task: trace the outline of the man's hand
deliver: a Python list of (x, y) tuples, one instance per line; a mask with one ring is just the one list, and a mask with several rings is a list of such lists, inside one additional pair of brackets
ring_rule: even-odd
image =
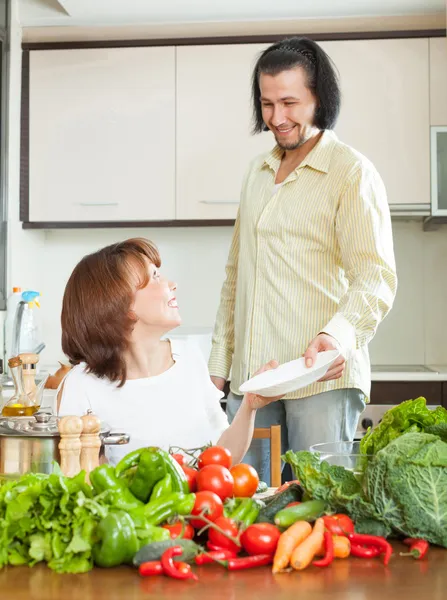
[[(305, 359), (305, 363), (307, 367), (311, 367), (314, 363), (319, 352), (331, 350), (336, 350), (340, 351), (340, 347), (337, 341), (331, 336), (324, 333), (320, 333), (311, 341), (304, 355)], [(345, 367), (345, 359), (341, 353), (340, 356), (336, 359), (327, 372), (319, 381), (326, 381), (340, 378), (343, 374)]]
[(224, 378), (219, 377), (215, 376), (211, 376), (211, 380), (215, 387), (221, 391), (223, 391), (226, 383), (226, 379)]
[[(245, 394), (245, 399), (248, 405), (252, 410), (256, 410), (262, 408), (267, 405), (280, 399), (283, 396), (270, 397), (266, 397), (256, 394), (250, 393)], [(258, 375), (268, 370), (274, 369), (278, 367), (278, 362), (275, 360), (271, 360), (271, 361), (259, 369), (253, 376)]]

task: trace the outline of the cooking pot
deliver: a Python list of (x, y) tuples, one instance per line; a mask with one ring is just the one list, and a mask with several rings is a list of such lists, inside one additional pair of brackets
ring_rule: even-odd
[[(48, 413), (39, 411), (31, 417), (0, 417), (0, 477), (13, 478), (31, 472), (49, 474), (53, 472), (55, 462), (60, 464), (60, 456), (59, 449), (60, 435), (58, 429), (58, 417)], [(127, 444), (130, 438), (129, 434), (112, 432), (108, 424), (102, 423), (99, 435), (101, 441), (100, 456), (104, 454), (104, 445), (118, 445)]]

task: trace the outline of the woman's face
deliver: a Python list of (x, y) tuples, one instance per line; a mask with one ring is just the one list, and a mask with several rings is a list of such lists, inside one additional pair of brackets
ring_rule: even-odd
[(153, 264), (148, 261), (148, 270), (149, 280), (146, 286), (136, 291), (134, 302), (132, 309), (136, 316), (139, 324), (156, 331), (167, 332), (180, 325), (181, 320), (176, 299), (176, 284), (161, 276), (158, 268)]

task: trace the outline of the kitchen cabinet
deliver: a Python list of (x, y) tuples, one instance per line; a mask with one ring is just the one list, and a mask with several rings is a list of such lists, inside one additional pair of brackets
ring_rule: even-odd
[(391, 205), (406, 205), (429, 204), (430, 198), (429, 84), (429, 39), (411, 39), (354, 40), (320, 43), (333, 60), (339, 71), (342, 91), (342, 106), (340, 116), (335, 130), (341, 140), (366, 156), (376, 167), (383, 179), (387, 190), (388, 200)]
[(433, 126), (447, 126), (447, 38), (444, 37), (440, 38), (433, 38), (429, 39), (430, 65), (430, 124)]
[[(384, 179), (390, 204), (428, 205), (430, 201), (429, 127), (428, 54), (429, 39), (364, 40), (321, 42), (322, 46), (332, 58), (339, 71), (342, 91), (342, 108), (336, 131), (342, 141), (352, 146), (372, 161)], [(250, 111), (250, 76), (254, 60), (263, 46), (255, 45), (225, 45), (177, 48), (177, 219), (224, 219), (236, 216), (240, 186), (245, 169), (256, 154), (270, 149), (275, 141), (269, 132), (252, 138), (249, 133)]]
[[(415, 399), (421, 396), (426, 398), (428, 405), (440, 405), (447, 401), (447, 384), (440, 381), (408, 381), (376, 382), (372, 381), (370, 400), (371, 404), (378, 404), (395, 405), (410, 399)], [(447, 407), (447, 403), (443, 404)]]
[(275, 143), (270, 132), (252, 136), (250, 132), (251, 120), (251, 107), (250, 86), (251, 72), (258, 55), (267, 45), (243, 44), (232, 45), (186, 46), (177, 48), (177, 103), (176, 110), (177, 132), (177, 178), (176, 195), (177, 219), (234, 219), (237, 213), (243, 176), (251, 160), (262, 152), (267, 152)]
[(175, 47), (134, 47), (72, 50), (30, 51), (29, 99), (29, 221), (40, 222), (150, 221), (175, 219)]

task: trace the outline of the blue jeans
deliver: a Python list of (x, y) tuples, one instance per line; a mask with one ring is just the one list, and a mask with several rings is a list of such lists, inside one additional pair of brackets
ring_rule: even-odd
[[(325, 392), (302, 399), (290, 400), (279, 400), (257, 411), (255, 422), (255, 427), (268, 427), (279, 424), (281, 428), (282, 453), (289, 449), (294, 451), (303, 450), (309, 450), (310, 446), (317, 443), (343, 441), (352, 441), (355, 434), (359, 417), (365, 406), (365, 395), (358, 389), (341, 389)], [(243, 461), (255, 467), (261, 479), (270, 485), (270, 440), (258, 440), (253, 440), (250, 447)], [(226, 410), (230, 423), (234, 417), (242, 401), (242, 396), (237, 396), (230, 392), (227, 401), (227, 406)]]

